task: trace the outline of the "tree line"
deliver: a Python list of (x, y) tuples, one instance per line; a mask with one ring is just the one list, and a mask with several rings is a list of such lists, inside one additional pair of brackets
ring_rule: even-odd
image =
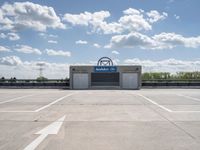
[(147, 72), (142, 74), (142, 80), (158, 80), (156, 79), (161, 80), (200, 80), (200, 72), (196, 71), (198, 72), (178, 72), (174, 74), (167, 72)]

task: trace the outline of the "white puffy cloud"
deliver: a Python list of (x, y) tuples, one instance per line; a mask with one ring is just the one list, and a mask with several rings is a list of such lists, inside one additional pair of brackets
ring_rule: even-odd
[(37, 31), (44, 31), (48, 28), (50, 28), (57, 29), (55, 28), (65, 29), (66, 27), (61, 21), (59, 17), (57, 15), (52, 7), (43, 6), (41, 5), (30, 2), (15, 2), (12, 4), (6, 3), (0, 7), (0, 29), (2, 30), (6, 30), (10, 29), (15, 30), (19, 30), (25, 28), (29, 28), (33, 29)]
[(14, 33), (8, 33), (7, 35), (9, 40), (14, 41), (21, 39), (20, 38), (18, 34)]
[(57, 50), (50, 49), (46, 49), (46, 51), (47, 55), (54, 56), (65, 56), (70, 57), (71, 56), (71, 52), (67, 51)]
[(39, 49), (31, 47), (32, 46), (24, 45), (17, 45), (15, 48), (16, 51), (19, 52), (29, 54), (34, 54), (41, 55), (42, 53)]
[(22, 64), (22, 62), (20, 58), (16, 56), (8, 56), (0, 58), (0, 65), (3, 65), (14, 66)]
[(4, 57), (0, 58), (0, 77), (3, 77), (8, 78), (15, 77), (19, 79), (34, 79), (38, 77), (39, 75), (39, 70), (38, 72), (39, 66), (36, 64), (40, 63), (42, 63), (45, 65), (43, 73), (44, 76), (51, 79), (59, 79), (69, 77), (69, 64), (55, 63), (51, 63), (43, 61), (22, 61), (19, 57), (15, 56), (6, 56), (8, 57)]
[(128, 59), (124, 60), (125, 65), (126, 64), (137, 65), (141, 65), (143, 70), (143, 72), (169, 72), (173, 73), (183, 71), (195, 71), (200, 70), (200, 62), (199, 60), (189, 61), (179, 60), (171, 58), (169, 59), (156, 61), (148, 60), (143, 60), (136, 58), (131, 58), (133, 59)]
[(156, 46), (156, 43), (154, 43), (155, 41), (149, 37), (140, 33), (136, 32), (132, 32), (132, 33), (125, 35), (117, 35), (112, 37), (109, 45), (106, 45), (105, 48), (131, 48), (138, 47), (143, 48), (150, 47), (152, 48)]
[(91, 28), (91, 32), (101, 33), (106, 34), (117, 34), (122, 33), (127, 31), (131, 32), (136, 31), (145, 31), (152, 30), (152, 23), (156, 22), (160, 20), (164, 20), (167, 16), (167, 13), (163, 12), (164, 13), (159, 13), (158, 11), (154, 10), (147, 13), (140, 9), (139, 9), (130, 8), (123, 11), (123, 16), (121, 16), (118, 20), (114, 22), (110, 22), (110, 23), (105, 20), (109, 17), (110, 17), (110, 13), (111, 12), (102, 10), (102, 11), (92, 13), (90, 12), (86, 12), (78, 14), (70, 14), (68, 13), (64, 15), (63, 20), (73, 25), (74, 26), (78, 25), (81, 26), (87, 26)]
[(45, 39), (53, 39), (58, 38), (58, 35), (53, 34), (49, 34), (42, 32), (37, 34), (39, 35), (39, 36)]
[(126, 15), (140, 15), (142, 11), (143, 12), (145, 11), (141, 10), (138, 10), (133, 8), (129, 8), (125, 10), (122, 12)]
[(4, 39), (8, 39), (12, 41), (15, 41), (20, 39), (20, 36), (16, 33), (10, 33), (4, 34), (6, 33), (1, 33), (0, 36), (0, 38)]
[(78, 14), (70, 14), (68, 13), (64, 15), (63, 20), (72, 24), (73, 25), (79, 25), (88, 26), (89, 24), (93, 24), (95, 22), (100, 22), (104, 21), (104, 19), (110, 16), (110, 13), (107, 11), (98, 11), (100, 12), (89, 13), (91, 12), (86, 12)]
[(57, 44), (58, 42), (54, 40), (48, 40), (48, 43)]
[(97, 43), (94, 43), (93, 46), (97, 48), (98, 48), (102, 47)]
[(123, 27), (123, 30), (133, 31), (150, 30), (152, 29), (151, 23), (150, 25), (146, 18), (144, 18), (143, 12), (142, 10), (132, 9), (134, 8), (130, 8), (128, 9), (123, 11), (124, 15), (125, 16), (122, 16), (119, 20), (120, 25)]
[(191, 48), (196, 48), (200, 46), (200, 36), (194, 37), (185, 37), (179, 34), (173, 33), (166, 33), (164, 32), (157, 35), (154, 35), (152, 38), (157, 41), (161, 43), (163, 43), (172, 47), (181, 46), (183, 46)]
[(79, 40), (74, 43), (78, 44), (87, 44), (88, 42), (84, 40)]
[(2, 46), (0, 46), (0, 52), (10, 52), (10, 49), (6, 47)]
[(114, 22), (108, 23), (104, 21), (102, 22), (93, 22), (91, 26), (92, 26), (92, 33), (98, 33), (102, 34), (100, 33), (107, 34), (122, 33), (124, 31), (123, 27), (120, 23)]
[(96, 33), (102, 32), (106, 34), (115, 33), (115, 32), (120, 33), (121, 31), (121, 26), (117, 23), (116, 22), (108, 23), (104, 20), (109, 17), (110, 17), (110, 13), (109, 11), (105, 11), (101, 10), (103, 11), (93, 12), (95, 13), (87, 12), (86, 12), (78, 14), (70, 14), (68, 13), (64, 15), (63, 20), (66, 22), (71, 23), (74, 27), (75, 25), (86, 26), (90, 26), (92, 28), (92, 32), (98, 32)]
[(105, 48), (133, 48), (138, 47), (142, 49), (171, 49), (178, 46), (181, 46), (189, 48), (196, 48), (200, 46), (200, 36), (196, 37), (184, 37), (181, 35), (173, 33), (165, 33), (165, 32), (155, 35), (151, 37), (137, 32), (132, 32), (132, 33), (121, 35), (116, 35), (111, 38), (110, 43), (111, 44), (106, 45)]
[(113, 52), (112, 50), (112, 54), (119, 55), (120, 53), (119, 52), (114, 50)]
[(148, 20), (150, 23), (154, 23), (160, 21), (158, 20), (162, 20), (167, 19), (165, 18), (169, 15), (165, 12), (161, 12), (163, 13), (161, 15), (158, 11), (154, 10), (149, 11), (151, 12), (147, 12), (147, 16), (149, 17)]
[(2, 10), (1, 9), (0, 7), (0, 30), (9, 30), (13, 28), (13, 24), (12, 26), (13, 23), (9, 18), (5, 17)]

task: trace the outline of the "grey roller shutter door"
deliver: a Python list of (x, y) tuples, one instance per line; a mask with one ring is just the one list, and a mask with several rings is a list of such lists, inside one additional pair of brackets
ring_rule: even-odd
[(136, 73), (122, 73), (122, 88), (127, 89), (137, 89), (138, 87), (138, 74)]
[(73, 88), (76, 89), (87, 89), (89, 87), (88, 78), (88, 73), (74, 73), (73, 76)]

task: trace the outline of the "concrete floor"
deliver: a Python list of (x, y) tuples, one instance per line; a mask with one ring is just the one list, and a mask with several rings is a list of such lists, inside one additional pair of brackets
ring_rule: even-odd
[(0, 149), (5, 150), (23, 150), (21, 149), (31, 150), (35, 149), (40, 150), (126, 150), (200, 150), (200, 93), (198, 89), (143, 89), (138, 91), (112, 90), (85, 90), (81, 91), (61, 90), (44, 90), (0, 89)]

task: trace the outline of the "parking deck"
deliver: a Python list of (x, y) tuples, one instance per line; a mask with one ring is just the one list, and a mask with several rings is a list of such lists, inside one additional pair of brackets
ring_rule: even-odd
[(0, 149), (5, 150), (18, 150), (20, 149), (31, 150), (35, 149), (40, 150), (105, 150), (181, 150), (200, 150), (200, 94), (199, 89), (155, 89), (129, 90), (71, 90), (23, 89), (0, 89)]

